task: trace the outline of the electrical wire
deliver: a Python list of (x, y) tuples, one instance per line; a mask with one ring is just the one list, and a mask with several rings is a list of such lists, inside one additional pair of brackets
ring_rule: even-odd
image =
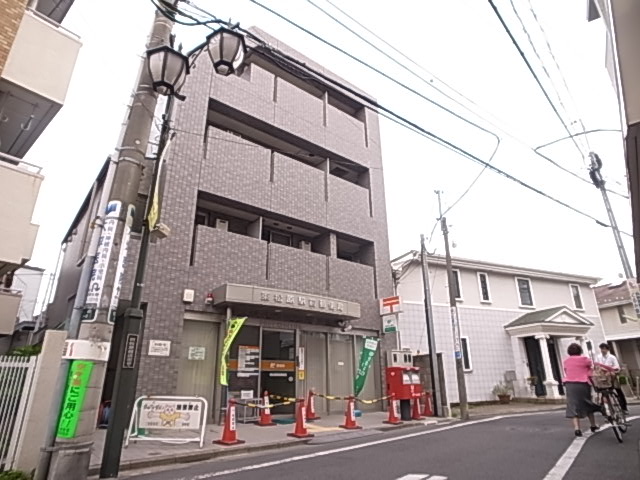
[[(571, 93), (571, 90), (554, 53), (550, 43), (549, 38), (536, 13), (531, 0), (528, 0), (529, 8), (532, 15), (543, 37), (550, 55), (559, 74), (566, 91), (567, 92), (576, 112), (578, 112), (577, 104)], [(592, 151), (584, 122), (580, 115), (578, 115), (578, 121), (582, 129), (582, 134), (585, 135), (586, 146), (588, 151)]]
[[(524, 52), (517, 41), (495, 4), (493, 0), (488, 0), (489, 3), (502, 26), (517, 50), (520, 56), (525, 63), (529, 71), (535, 80), (555, 114), (562, 124), (567, 134), (571, 137), (572, 133), (543, 85)], [(574, 143), (580, 152), (581, 155), (583, 155), (582, 151), (574, 139)], [(586, 161), (584, 157), (582, 161)]]
[[(426, 84), (435, 89), (449, 99), (473, 114), (478, 116), (533, 151), (537, 155), (566, 173), (586, 183), (591, 184), (590, 180), (566, 168), (546, 155), (541, 153), (529, 146), (524, 142), (482, 116), (466, 105), (434, 86), (433, 83), (409, 68), (368, 40), (335, 17), (311, 0), (306, 1), (313, 6), (336, 23), (373, 48), (378, 52)], [(377, 35), (338, 7), (333, 4), (330, 0), (325, 0), (331, 5), (371, 34), (415, 65), (419, 67), (417, 63)], [(466, 100), (474, 104), (479, 108), (479, 106), (466, 97), (449, 85), (446, 86)], [(484, 171), (483, 169), (462, 196), (466, 195), (469, 189), (473, 187)], [(475, 123), (464, 119), (466, 121), (488, 133), (495, 134), (481, 127)], [(500, 140), (496, 135), (499, 143), (488, 161), (492, 160), (499, 146)], [(612, 191), (610, 192), (628, 199), (625, 195)], [(451, 113), (458, 118), (462, 118), (457, 114), (453, 113), (447, 108), (447, 113)], [(433, 76), (431, 73), (420, 67), (425, 72)], [(458, 204), (460, 199), (453, 203)], [(439, 79), (441, 83), (446, 83)]]
[[(395, 122), (432, 140), (437, 142), (495, 172), (500, 174), (526, 188), (580, 215), (590, 219), (602, 226), (606, 227), (610, 226), (596, 218), (530, 185), (456, 145), (413, 122), (365, 95), (319, 71), (315, 70), (304, 62), (276, 49), (252, 33), (238, 26), (239, 30), (249, 35), (260, 43), (254, 47), (256, 52), (260, 53), (270, 59), (279, 58), (293, 63), (303, 68), (317, 77), (367, 103), (377, 111), (382, 111), (394, 118)], [(255, 0), (249, 0), (301, 30), (308, 31), (293, 21), (274, 11)], [(308, 32), (314, 37), (319, 38), (315, 34)]]

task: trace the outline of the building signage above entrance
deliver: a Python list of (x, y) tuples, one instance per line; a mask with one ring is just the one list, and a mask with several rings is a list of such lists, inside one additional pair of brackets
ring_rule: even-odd
[(235, 303), (270, 307), (276, 309), (292, 309), (344, 318), (360, 318), (360, 307), (358, 303), (327, 297), (304, 293), (252, 286), (232, 284), (225, 284), (214, 291), (214, 305), (231, 304)]

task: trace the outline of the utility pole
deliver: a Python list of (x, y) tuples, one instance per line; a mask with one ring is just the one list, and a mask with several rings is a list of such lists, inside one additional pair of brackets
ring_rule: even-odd
[(421, 251), (420, 256), (421, 260), (424, 300), (425, 317), (429, 352), (429, 358), (430, 376), (432, 388), (434, 415), (441, 417), (442, 413), (439, 365), (436, 346), (436, 336), (433, 319), (432, 304), (428, 266), (424, 235), (421, 234), (420, 238), (421, 242)]
[[(110, 347), (113, 330), (113, 320), (115, 316), (135, 205), (137, 197), (157, 100), (157, 93), (153, 90), (150, 75), (145, 65), (140, 72), (135, 96), (129, 114), (128, 122), (123, 135), (113, 185), (106, 210), (104, 227), (101, 237), (83, 311), (78, 339), (88, 346)], [(71, 427), (66, 428), (64, 437), (59, 429), (49, 473), (49, 480), (85, 480), (87, 476), (106, 369), (105, 358), (74, 358), (74, 360), (87, 360), (91, 366), (82, 401), (75, 403), (75, 410), (62, 406), (61, 426), (67, 414), (75, 416)], [(173, 23), (157, 10), (148, 43), (148, 48), (169, 44)]]
[(460, 409), (461, 420), (466, 420), (469, 418), (466, 386), (464, 374), (464, 363), (463, 365), (459, 318), (457, 304), (454, 287), (455, 285), (455, 279), (452, 267), (452, 262), (450, 252), (447, 221), (442, 212), (441, 195), (442, 191), (435, 191), (438, 197), (439, 211), (442, 232), (444, 237), (449, 298), (455, 356), (456, 372)]
[(610, 224), (622, 263), (625, 277), (626, 280), (633, 279), (633, 272), (623, 242), (609, 199), (604, 180), (601, 173), (602, 161), (596, 153), (590, 152), (589, 154), (591, 162), (589, 173), (591, 179), (595, 187), (599, 189), (602, 195)]

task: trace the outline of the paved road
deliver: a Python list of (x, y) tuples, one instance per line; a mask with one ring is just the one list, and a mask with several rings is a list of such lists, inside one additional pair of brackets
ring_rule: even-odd
[[(640, 479), (640, 467), (638, 451), (640, 439), (640, 419), (634, 420), (621, 446), (609, 429), (576, 441), (561, 411), (539, 414), (481, 419), (435, 427), (420, 427), (326, 443), (305, 445), (276, 452), (231, 458), (186, 465), (182, 468), (129, 476), (138, 480), (204, 480), (221, 478), (225, 480), (286, 479), (315, 480), (339, 479), (360, 480), (445, 480), (559, 480), (563, 478), (570, 480), (623, 480)], [(632, 415), (640, 415), (640, 408), (634, 407)]]

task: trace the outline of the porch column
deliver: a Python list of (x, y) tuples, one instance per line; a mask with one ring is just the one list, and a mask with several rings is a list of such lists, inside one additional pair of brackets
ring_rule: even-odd
[(558, 382), (554, 378), (547, 343), (548, 335), (538, 335), (535, 337), (539, 342), (542, 357), (546, 380), (544, 384), (546, 388), (548, 398), (560, 398), (558, 387)]
[(588, 353), (586, 350), (586, 338), (583, 336), (577, 336), (576, 338), (575, 336), (575, 341), (580, 345), (583, 350), (584, 353)]

